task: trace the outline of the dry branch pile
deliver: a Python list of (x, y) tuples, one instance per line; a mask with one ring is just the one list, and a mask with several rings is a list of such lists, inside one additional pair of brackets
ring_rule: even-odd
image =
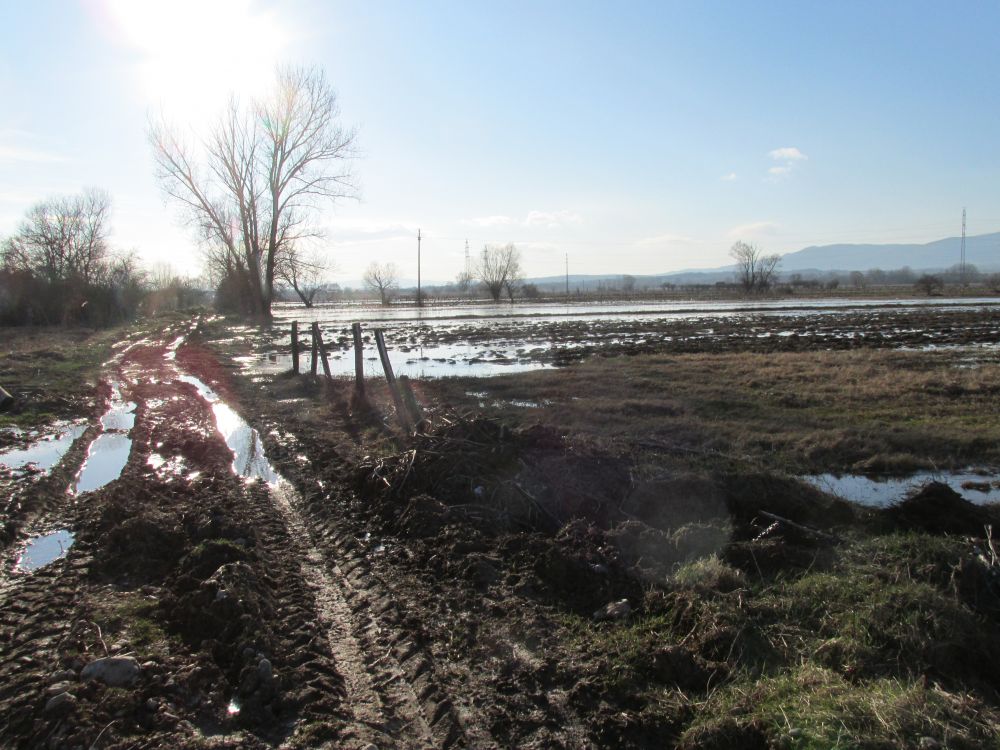
[(405, 503), (421, 494), (448, 506), (448, 513), (494, 524), (502, 528), (524, 528), (553, 532), (570, 518), (584, 516), (594, 520), (605, 520), (610, 513), (617, 516), (620, 502), (629, 485), (628, 472), (617, 459), (580, 452), (548, 428), (535, 427), (523, 430), (512, 430), (497, 420), (482, 417), (437, 417), (432, 431), (415, 435), (411, 448), (398, 454), (365, 458), (359, 467), (358, 480), (363, 495), (377, 502)]

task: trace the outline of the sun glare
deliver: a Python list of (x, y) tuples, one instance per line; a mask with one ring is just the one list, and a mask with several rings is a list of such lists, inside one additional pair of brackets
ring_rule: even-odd
[(271, 82), (275, 65), (282, 61), (290, 40), (290, 34), (274, 13), (249, 0), (174, 0), (170, 2), (153, 2), (134, 0), (104, 0), (101, 8), (117, 41), (136, 52), (137, 84), (150, 105), (164, 110), (171, 118), (196, 126), (218, 111), (230, 94), (244, 96), (258, 92)]

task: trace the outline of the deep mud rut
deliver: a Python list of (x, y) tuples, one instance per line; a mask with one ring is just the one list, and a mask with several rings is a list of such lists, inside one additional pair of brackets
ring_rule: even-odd
[[(12, 570), (12, 546), (0, 590), (0, 746), (33, 748), (284, 747), (487, 747), (496, 745), (474, 712), (456, 702), (439, 677), (432, 652), (421, 642), (421, 627), (400, 610), (395, 594), (375, 577), (355, 532), (338, 524), (334, 514), (311, 512), (341, 490), (331, 485), (307, 500), (260, 455), (244, 456), (260, 446), (259, 437), (236, 417), (224, 424), (210, 394), (230, 400), (225, 374), (212, 354), (188, 338), (194, 328), (185, 326), (127, 343), (107, 366), (105, 392), (117, 392), (135, 405), (130, 448), (121, 475), (87, 492), (73, 493), (73, 473), (86, 459), (86, 451), (76, 445), (49, 481), (64, 484), (24, 522), (23, 533), (63, 527), (76, 531), (76, 542), (64, 557), (30, 574)], [(112, 679), (84, 679), (86, 665), (105, 656), (133, 658), (138, 673), (119, 684)], [(96, 424), (79, 439), (92, 442), (101, 430)], [(292, 438), (274, 433), (268, 442)]]

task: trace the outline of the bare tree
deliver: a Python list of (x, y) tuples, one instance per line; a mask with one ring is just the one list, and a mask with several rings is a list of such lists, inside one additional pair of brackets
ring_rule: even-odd
[(521, 278), (520, 253), (512, 242), (502, 246), (498, 245), (486, 245), (483, 249), (479, 260), (474, 271), (474, 275), (488, 290), (494, 302), (498, 302), (505, 289), (512, 300), (514, 286)]
[(394, 263), (380, 264), (373, 261), (365, 272), (363, 279), (366, 286), (373, 291), (379, 291), (381, 305), (388, 305), (391, 292), (398, 287), (398, 272)]
[(737, 280), (748, 294), (766, 290), (772, 283), (780, 259), (779, 255), (764, 255), (760, 249), (753, 243), (738, 241), (730, 248), (730, 255), (736, 262), (736, 274)]
[(937, 276), (929, 274), (924, 274), (917, 279), (914, 283), (915, 288), (923, 292), (929, 296), (936, 294), (940, 294), (944, 287), (943, 281)]
[(317, 250), (309, 251), (302, 249), (301, 245), (291, 243), (283, 252), (278, 265), (278, 276), (293, 289), (306, 308), (311, 308), (317, 293), (324, 287), (326, 273), (331, 269), (328, 259)]
[[(229, 279), (247, 299), (247, 309), (260, 318), (268, 318), (283, 252), (303, 239), (319, 235), (310, 221), (322, 203), (356, 195), (349, 165), (354, 157), (355, 132), (341, 128), (336, 95), (319, 69), (282, 68), (277, 71), (276, 84), (270, 96), (244, 106), (234, 98), (197, 153), (173, 129), (161, 122), (150, 127), (150, 138), (164, 192), (180, 204), (205, 243), (210, 264), (223, 280)], [(295, 254), (286, 251), (284, 258), (296, 258)]]
[(59, 281), (78, 280), (87, 283), (94, 282), (103, 270), (110, 251), (108, 239), (111, 198), (104, 190), (87, 189), (80, 195), (52, 198), (41, 202), (29, 209), (16, 234), (5, 241), (2, 249), (3, 265), (10, 270), (27, 271), (51, 284)]
[(475, 278), (474, 274), (469, 270), (463, 269), (456, 277), (456, 286), (459, 291), (463, 293), (468, 292)]

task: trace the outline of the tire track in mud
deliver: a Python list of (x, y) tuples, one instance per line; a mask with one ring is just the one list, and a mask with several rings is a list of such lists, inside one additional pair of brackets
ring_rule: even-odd
[[(39, 717), (46, 703), (50, 676), (61, 667), (48, 659), (48, 652), (55, 649), (72, 629), (74, 621), (66, 615), (76, 609), (77, 593), (76, 578), (88, 563), (87, 558), (77, 552), (30, 575), (13, 577), (4, 581), (0, 590), (0, 705), (4, 706), (4, 715), (0, 722), (0, 747), (20, 746), (20, 738), (45, 728)], [(58, 723), (50, 732), (57, 732)]]
[[(344, 679), (347, 692), (346, 708), (352, 713), (353, 725), (345, 734), (364, 743), (375, 742), (378, 747), (421, 748), (425, 747), (494, 746), (486, 735), (461, 725), (453, 704), (437, 684), (430, 654), (405, 632), (400, 611), (389, 591), (376, 580), (351, 534), (317, 522), (293, 485), (280, 476), (267, 487), (274, 509), (281, 517), (285, 534), (267, 533), (268, 538), (287, 536), (303, 578), (313, 593), (315, 613), (326, 636), (326, 642)], [(268, 467), (264, 474), (278, 476)], [(260, 465), (256, 457), (247, 463)]]
[[(355, 538), (326, 514), (318, 514), (288, 480), (245, 482), (226, 466), (213, 404), (182, 374), (189, 373), (210, 383), (219, 366), (215, 355), (203, 350), (205, 367), (183, 361), (192, 327), (185, 326), (131, 341), (106, 367), (106, 387), (117, 388), (136, 404), (131, 449), (120, 479), (77, 498), (68, 489), (46, 516), (74, 517), (91, 531), (65, 558), (26, 576), (4, 577), (0, 585), (0, 747), (42, 747), (54, 737), (84, 739), (85, 747), (111, 717), (102, 715), (89, 687), (80, 696), (80, 709), (70, 723), (43, 713), (52, 676), (66, 663), (61, 643), (72, 640), (74, 624), (90, 617), (96, 574), (107, 565), (102, 525), (108, 502), (134, 503), (133, 513), (187, 513), (163, 503), (197, 507), (253, 529), (258, 584), (273, 603), (273, 616), (262, 627), (279, 639), (271, 658), (278, 673), (291, 680), (287, 708), (263, 727), (266, 736), (238, 732), (228, 736), (250, 748), (266, 743), (292, 747), (318, 745), (297, 730), (325, 723), (334, 729), (337, 747), (419, 748), (490, 747), (497, 744), (470, 726), (463, 726), (435, 671), (433, 660), (387, 587), (375, 577)], [(160, 747), (204, 741), (219, 731), (189, 712), (186, 720), (149, 741)], [(240, 643), (221, 644), (229, 655), (217, 664), (227, 676), (215, 689), (235, 693), (260, 655), (240, 657)], [(196, 649), (171, 655), (172, 670), (204, 653)], [(95, 427), (77, 449), (80, 459), (101, 430)], [(117, 728), (112, 726), (103, 739), (115, 745)], [(167, 594), (172, 584), (154, 582)], [(163, 472), (175, 460), (175, 473)]]

